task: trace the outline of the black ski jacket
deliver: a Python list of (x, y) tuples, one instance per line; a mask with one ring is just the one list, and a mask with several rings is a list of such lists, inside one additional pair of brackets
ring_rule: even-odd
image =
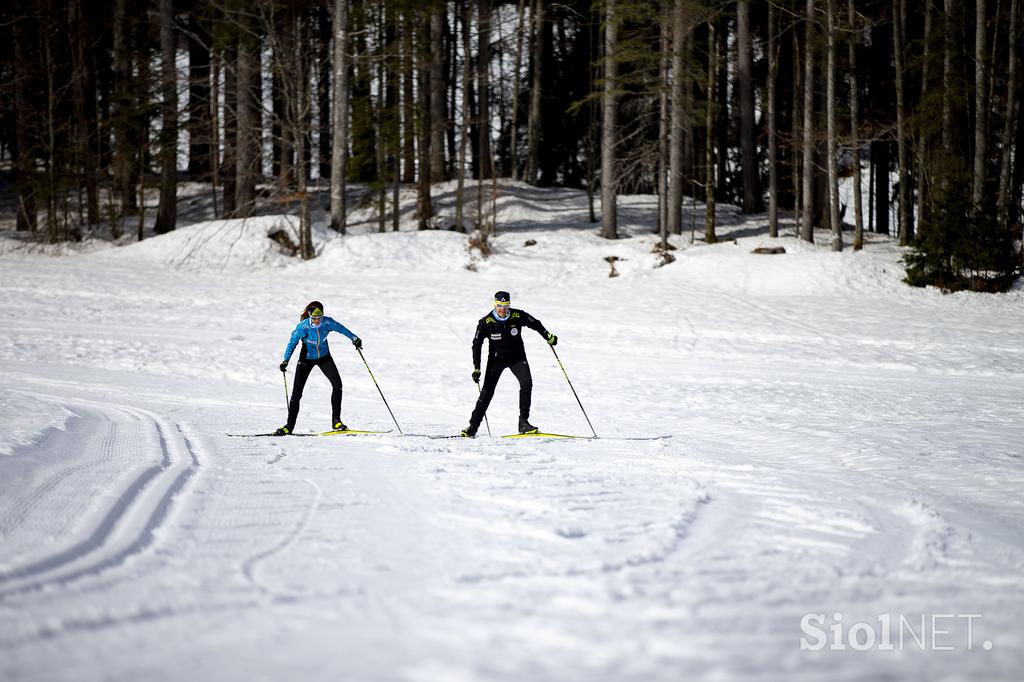
[(489, 358), (499, 358), (506, 361), (526, 360), (525, 350), (521, 333), (524, 326), (533, 329), (546, 339), (549, 334), (540, 321), (524, 311), (517, 309), (510, 309), (509, 317), (503, 321), (497, 318), (493, 310), (479, 321), (477, 327), (472, 346), (474, 368), (480, 368), (482, 344), (485, 339), (489, 339)]

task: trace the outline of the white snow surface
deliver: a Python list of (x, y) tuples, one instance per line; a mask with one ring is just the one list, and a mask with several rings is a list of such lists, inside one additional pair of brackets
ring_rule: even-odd
[[(468, 253), (464, 234), (414, 230), (410, 200), (400, 233), (379, 234), (368, 210), (356, 214), (350, 236), (334, 236), (317, 215), (317, 259), (304, 263), (284, 256), (266, 234), (294, 221), (286, 216), (193, 224), (157, 239), (56, 257), (3, 246), (0, 262), (0, 680), (326, 680), (1012, 680), (1024, 665), (1024, 293), (947, 295), (902, 284), (901, 249), (874, 234), (863, 252), (835, 252), (791, 238), (767, 239), (764, 218), (721, 207), (719, 245), (673, 236), (675, 262), (656, 269), (653, 197), (621, 197), (621, 241), (599, 239), (580, 191), (535, 189), (506, 181), (498, 186), (499, 232), (489, 259)], [(419, 434), (452, 434), (465, 426), (475, 401), (469, 343), (497, 288), (559, 335), (557, 350), (600, 440), (557, 440), (431, 439)], [(225, 434), (269, 432), (285, 421), (284, 386), (277, 365), (302, 306), (314, 298), (365, 341), (364, 353), (405, 435), (238, 439)], [(550, 433), (591, 434), (554, 355), (538, 335), (526, 332), (534, 383), (532, 421)], [(359, 356), (340, 335), (330, 341), (345, 384), (343, 419), (357, 429), (396, 429)], [(893, 649), (801, 651), (802, 618), (822, 613), (824, 631), (866, 622), (880, 636), (884, 617), (911, 627), (892, 631)], [(298, 431), (328, 428), (329, 384), (315, 371), (305, 392)], [(494, 436), (515, 431), (518, 388), (506, 373), (487, 416)], [(443, 220), (453, 214), (451, 184), (435, 188)], [(753, 255), (753, 247), (779, 244), (786, 255)]]

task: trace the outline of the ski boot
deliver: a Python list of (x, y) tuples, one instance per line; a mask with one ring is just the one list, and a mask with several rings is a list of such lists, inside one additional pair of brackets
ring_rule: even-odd
[(274, 433), (275, 436), (281, 436), (288, 435), (292, 433), (292, 429), (286, 425), (277, 429)]
[(460, 436), (470, 438), (475, 438), (478, 426), (471, 424), (461, 431)]
[(348, 427), (342, 422), (339, 420), (332, 423), (332, 430), (337, 431), (343, 431), (348, 430)]
[(525, 419), (519, 419), (518, 429), (520, 434), (529, 434), (538, 433), (538, 428), (532, 425)]

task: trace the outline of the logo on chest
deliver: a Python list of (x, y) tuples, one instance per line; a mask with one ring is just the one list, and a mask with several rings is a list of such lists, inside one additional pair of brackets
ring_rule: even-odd
[(515, 327), (512, 327), (510, 332), (512, 336), (517, 336), (519, 332), (519, 329)]

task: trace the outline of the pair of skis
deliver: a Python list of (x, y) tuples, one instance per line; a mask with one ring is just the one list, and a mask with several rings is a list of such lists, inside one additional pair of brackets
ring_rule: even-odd
[(380, 435), (389, 433), (393, 430), (380, 431), (346, 429), (342, 430), (332, 430), (320, 432), (300, 433), (279, 434), (275, 432), (265, 433), (231, 433), (225, 434), (231, 437), (267, 437), (288, 436), (313, 437), (339, 435)]
[[(392, 430), (381, 431), (346, 429), (320, 432), (285, 434), (289, 436), (312, 437), (344, 435), (383, 435), (392, 433)], [(538, 432), (534, 433), (514, 434), (503, 435), (498, 438), (507, 439), (541, 438), (548, 439), (576, 439), (595, 440), (600, 438), (596, 436), (587, 436)], [(409, 437), (425, 437), (433, 439), (450, 439), (465, 438), (460, 435), (403, 434), (401, 435)], [(275, 437), (279, 434), (273, 433), (231, 433), (225, 434), (232, 437)], [(611, 438), (606, 440), (657, 440), (667, 438), (667, 436), (656, 436), (654, 437), (621, 437)]]

